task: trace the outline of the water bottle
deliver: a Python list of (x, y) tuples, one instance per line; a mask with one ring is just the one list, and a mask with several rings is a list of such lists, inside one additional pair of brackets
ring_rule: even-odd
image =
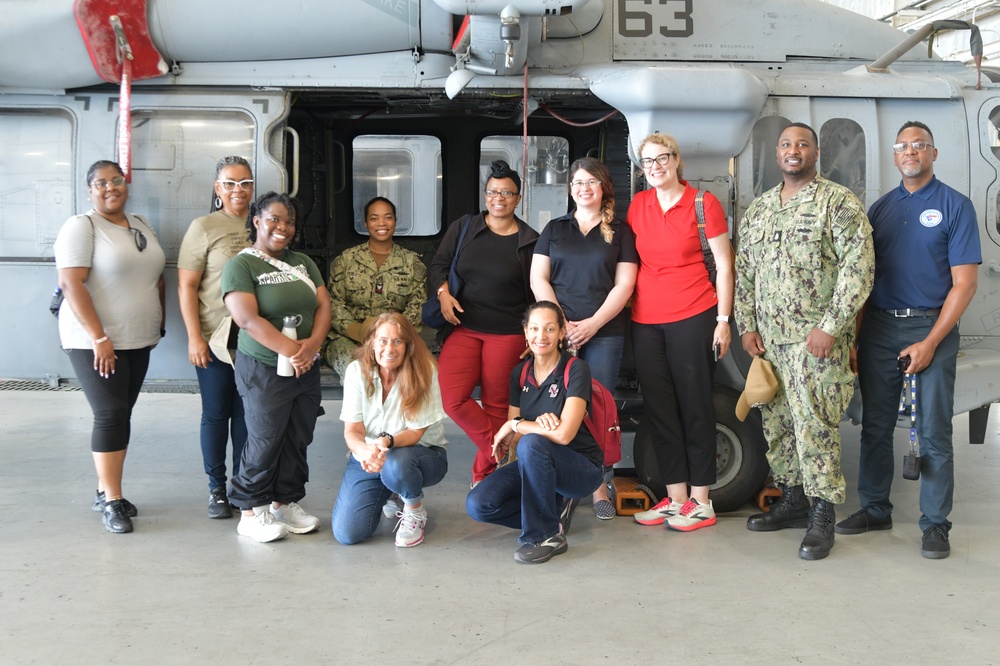
[[(302, 322), (302, 315), (290, 315), (284, 317), (283, 322), (282, 334), (287, 337), (293, 340), (297, 340), (297, 328)], [(285, 377), (293, 377), (296, 373), (289, 357), (278, 354), (277, 375)]]

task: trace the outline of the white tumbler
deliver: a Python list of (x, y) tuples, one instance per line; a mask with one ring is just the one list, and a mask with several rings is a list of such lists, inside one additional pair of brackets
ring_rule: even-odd
[[(291, 315), (284, 317), (283, 322), (282, 334), (287, 337), (293, 340), (297, 340), (297, 328), (302, 322), (302, 315)], [(279, 354), (277, 366), (277, 375), (285, 377), (293, 377), (295, 374), (294, 368), (289, 357)]]

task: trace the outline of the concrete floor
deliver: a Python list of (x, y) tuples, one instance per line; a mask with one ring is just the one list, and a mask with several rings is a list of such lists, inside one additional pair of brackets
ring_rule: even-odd
[[(638, 526), (628, 518), (598, 522), (589, 505), (581, 506), (572, 523), (569, 552), (542, 566), (515, 564), (516, 532), (473, 522), (463, 511), (472, 455), (467, 439), (449, 424), (451, 473), (425, 495), (431, 522), (425, 543), (413, 549), (394, 548), (389, 521), (372, 541), (350, 548), (334, 543), (328, 520), (346, 458), (337, 401), (327, 400), (310, 453), (311, 477), (304, 506), (323, 519), (323, 531), (264, 545), (236, 536), (236, 520), (211, 521), (205, 517), (207, 490), (197, 443), (199, 400), (195, 395), (142, 394), (133, 421), (133, 439), (126, 470), (126, 496), (140, 507), (132, 535), (109, 535), (90, 508), (95, 482), (88, 442), (91, 417), (82, 392), (4, 392), (0, 394), (0, 475), (5, 519), (0, 530), (0, 657), (4, 664), (348, 664), (362, 659), (392, 664), (638, 664), (642, 663), (741, 664), (998, 663), (1000, 589), (998, 585), (1000, 422), (994, 409), (985, 446), (968, 445), (966, 418), (956, 418), (957, 478), (951, 558), (934, 562), (920, 557), (916, 482), (895, 481), (894, 530), (838, 539), (829, 559), (810, 563), (797, 558), (801, 529), (761, 535), (745, 530), (745, 513), (721, 518), (715, 527), (688, 534)], [(857, 478), (858, 427), (844, 425), (844, 466), (850, 487)], [(853, 486), (839, 517), (857, 508)], [(905, 431), (898, 431), (897, 449), (903, 455)]]

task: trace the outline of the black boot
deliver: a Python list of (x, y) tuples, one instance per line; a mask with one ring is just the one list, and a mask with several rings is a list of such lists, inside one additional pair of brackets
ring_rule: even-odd
[(808, 560), (819, 560), (828, 556), (833, 546), (835, 534), (834, 530), (836, 519), (834, 505), (826, 500), (814, 498), (809, 517), (809, 522), (806, 534), (801, 544), (799, 552), (800, 558)]
[(760, 532), (775, 531), (787, 528), (803, 528), (807, 526), (810, 506), (803, 489), (802, 485), (783, 487), (780, 500), (771, 507), (769, 512), (752, 515), (747, 519), (747, 529)]

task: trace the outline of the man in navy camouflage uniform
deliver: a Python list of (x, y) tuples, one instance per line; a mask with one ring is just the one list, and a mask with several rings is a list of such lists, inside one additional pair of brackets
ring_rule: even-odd
[(846, 484), (841, 471), (839, 426), (853, 394), (854, 377), (848, 362), (855, 335), (855, 318), (872, 289), (874, 262), (871, 228), (860, 201), (846, 188), (818, 176), (816, 166), (819, 150), (816, 133), (808, 126), (796, 122), (778, 136), (777, 158), (784, 182), (757, 198), (748, 209), (739, 232), (735, 312), (744, 350), (755, 357), (766, 352), (781, 386), (773, 400), (762, 408), (764, 433), (769, 443), (768, 457), (775, 482), (783, 491), (782, 499), (767, 513), (750, 516), (746, 527), (754, 531), (770, 531), (793, 527), (807, 527), (798, 555), (807, 560), (826, 558), (834, 543), (835, 504), (844, 503)]

